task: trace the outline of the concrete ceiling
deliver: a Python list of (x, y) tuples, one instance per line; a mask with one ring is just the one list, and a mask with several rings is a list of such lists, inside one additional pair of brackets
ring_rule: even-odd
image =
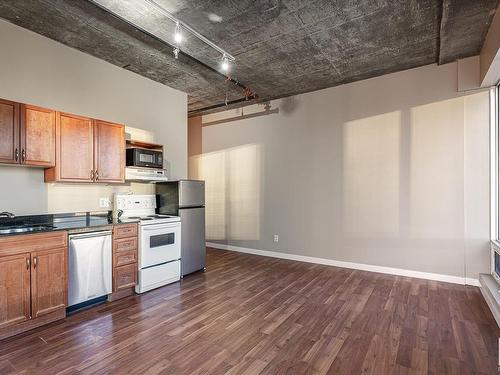
[[(316, 90), (433, 63), (445, 63), (479, 53), (492, 18), (500, 0), (224, 0), (155, 0), (181, 20), (236, 57), (236, 62), (231, 68), (230, 76), (257, 94), (260, 100), (267, 100)], [(237, 102), (230, 107), (245, 104), (243, 88), (225, 80), (225, 76), (219, 72), (220, 54), (189, 35), (182, 46), (183, 53), (177, 61), (172, 54), (173, 24), (159, 11), (143, 0), (95, 0), (91, 1), (57, 0), (0, 0), (0, 17), (67, 45), (189, 94), (189, 110), (191, 114), (205, 113), (222, 109), (226, 99)]]

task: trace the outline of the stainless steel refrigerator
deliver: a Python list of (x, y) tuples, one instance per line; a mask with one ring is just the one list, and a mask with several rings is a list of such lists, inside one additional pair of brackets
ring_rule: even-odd
[(181, 234), (181, 271), (183, 276), (199, 270), (205, 269), (206, 265), (205, 230), (205, 182), (196, 180), (181, 180), (156, 183), (157, 213), (161, 214), (174, 215), (180, 216), (182, 225)]

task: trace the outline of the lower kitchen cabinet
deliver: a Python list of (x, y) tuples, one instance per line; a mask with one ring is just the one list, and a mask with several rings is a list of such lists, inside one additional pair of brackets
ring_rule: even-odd
[(109, 300), (114, 300), (134, 294), (134, 288), (137, 283), (138, 265), (138, 231), (137, 224), (127, 224), (115, 225), (113, 229), (113, 293), (110, 295)]
[(66, 257), (67, 252), (65, 247), (57, 249), (40, 251), (31, 254), (32, 260), (31, 286), (32, 290), (32, 317), (35, 318), (61, 309), (65, 309), (67, 296)]
[(67, 302), (67, 232), (46, 233), (10, 236), (0, 238), (0, 287), (0, 329), (0, 339), (11, 336), (65, 317), (65, 309)]
[(30, 300), (31, 296), (30, 277), (30, 253), (13, 255), (0, 257), (0, 290), (0, 329), (12, 325), (29, 320), (30, 318)]
[(123, 265), (115, 268), (113, 273), (114, 279), (114, 291), (118, 291), (128, 289), (135, 287), (137, 280), (137, 263), (127, 265)]

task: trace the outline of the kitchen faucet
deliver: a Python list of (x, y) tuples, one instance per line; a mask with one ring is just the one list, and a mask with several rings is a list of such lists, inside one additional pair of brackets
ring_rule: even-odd
[(0, 217), (14, 218), (16, 216), (12, 213), (8, 212), (0, 212)]

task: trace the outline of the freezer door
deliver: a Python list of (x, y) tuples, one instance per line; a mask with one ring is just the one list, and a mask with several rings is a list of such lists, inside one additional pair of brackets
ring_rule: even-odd
[(205, 268), (206, 264), (205, 231), (205, 210), (202, 206), (201, 208), (191, 208), (179, 210), (182, 225), (181, 258), (183, 276)]
[(205, 205), (205, 181), (189, 180), (179, 180), (179, 208), (188, 207), (197, 207)]

